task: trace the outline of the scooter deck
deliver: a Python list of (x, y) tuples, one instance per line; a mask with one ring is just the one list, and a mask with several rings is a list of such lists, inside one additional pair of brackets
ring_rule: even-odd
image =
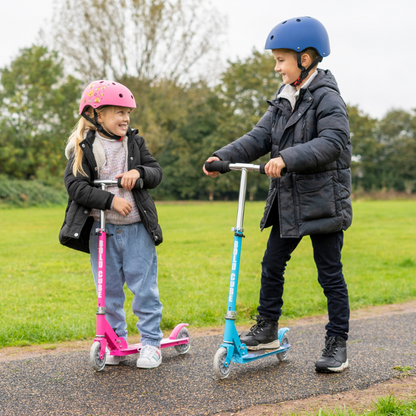
[[(115, 350), (111, 351), (111, 355), (114, 356), (122, 356), (137, 353), (141, 350), (142, 346), (141, 342), (136, 344), (128, 344), (127, 347), (119, 350)], [(171, 347), (179, 345), (181, 345), (189, 343), (189, 338), (185, 337), (187, 338), (173, 339), (167, 338), (163, 338), (161, 342), (161, 348)]]
[(266, 349), (253, 351), (251, 350), (247, 350), (249, 351), (247, 355), (243, 356), (233, 357), (233, 361), (240, 363), (246, 363), (261, 358), (268, 356), (279, 354), (289, 350), (290, 346), (290, 344), (285, 344), (278, 347), (280, 348), (274, 349)]

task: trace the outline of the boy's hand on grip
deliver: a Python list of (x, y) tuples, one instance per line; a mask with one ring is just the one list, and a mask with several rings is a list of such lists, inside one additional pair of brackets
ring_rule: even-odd
[(132, 208), (132, 204), (123, 198), (115, 196), (113, 200), (113, 209), (125, 217), (126, 216), (131, 212)]
[[(205, 166), (203, 166), (203, 170), (205, 174), (214, 178), (216, 178), (219, 174), (219, 172), (208, 172), (205, 168)], [(217, 157), (209, 157), (206, 162), (218, 161), (221, 160)]]
[(279, 178), (284, 175), (282, 175), (282, 171), (286, 166), (282, 158), (283, 157), (272, 158), (266, 165), (265, 168), (265, 172), (268, 176), (273, 177)]

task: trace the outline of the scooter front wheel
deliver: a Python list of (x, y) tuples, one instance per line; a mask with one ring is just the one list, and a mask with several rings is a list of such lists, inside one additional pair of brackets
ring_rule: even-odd
[(188, 342), (189, 343), (185, 344), (178, 345), (174, 347), (178, 354), (186, 354), (189, 350), (191, 346), (190, 335), (188, 329), (185, 327), (183, 327), (179, 332), (176, 338), (176, 339), (187, 338), (188, 338)]
[[(284, 351), (284, 352), (276, 354), (277, 359), (281, 362), (287, 361), (289, 352), (289, 350)], [(282, 345), (289, 344), (289, 339), (287, 335), (288, 334), (285, 334), (282, 339), (280, 344)]]
[(100, 357), (101, 350), (101, 346), (100, 342), (96, 341), (95, 341), (92, 346), (90, 352), (90, 362), (95, 371), (101, 371), (104, 369), (106, 360), (106, 353), (104, 353), (104, 355), (102, 359)]
[(230, 372), (231, 366), (231, 362), (228, 363), (228, 366), (225, 366), (225, 363), (227, 355), (227, 348), (223, 347), (222, 347), (217, 350), (217, 351), (214, 357), (214, 372), (216, 376), (220, 379), (223, 379), (228, 377)]

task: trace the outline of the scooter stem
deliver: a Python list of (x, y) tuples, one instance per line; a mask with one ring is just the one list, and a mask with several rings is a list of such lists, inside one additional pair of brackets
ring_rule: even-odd
[(243, 230), (244, 211), (245, 209), (245, 200), (247, 181), (247, 171), (244, 167), (241, 171), (241, 175), (240, 186), (239, 195), (238, 206), (237, 217), (236, 228), (232, 231), (240, 232), (240, 230), (242, 234)]
[[(106, 271), (106, 233), (105, 214), (104, 210), (101, 210), (100, 215), (100, 229), (97, 230), (99, 238), (98, 239), (98, 268), (97, 291), (97, 313), (105, 315), (105, 293)], [(102, 183), (101, 187), (104, 191), (106, 185)]]
[(236, 303), (240, 261), (241, 249), (243, 234), (243, 225), (245, 201), (247, 178), (247, 170), (242, 168), (241, 175), (240, 188), (239, 195), (237, 217), (236, 227), (231, 230), (235, 232), (234, 237), (232, 261), (230, 279), (228, 302), (226, 319), (234, 320), (236, 315), (235, 308), (236, 310)]

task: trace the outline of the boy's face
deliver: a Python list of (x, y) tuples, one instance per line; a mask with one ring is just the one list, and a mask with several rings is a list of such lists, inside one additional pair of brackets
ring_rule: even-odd
[(280, 49), (273, 49), (272, 52), (276, 61), (276, 65), (274, 69), (277, 72), (282, 76), (283, 82), (285, 84), (290, 84), (297, 80), (300, 75), (301, 71), (298, 67), (297, 62), (296, 54), (297, 53)]
[(101, 112), (98, 116), (98, 122), (109, 132), (113, 134), (121, 137), (126, 135), (130, 119), (129, 117), (131, 110), (130, 108), (122, 107), (110, 107)]

